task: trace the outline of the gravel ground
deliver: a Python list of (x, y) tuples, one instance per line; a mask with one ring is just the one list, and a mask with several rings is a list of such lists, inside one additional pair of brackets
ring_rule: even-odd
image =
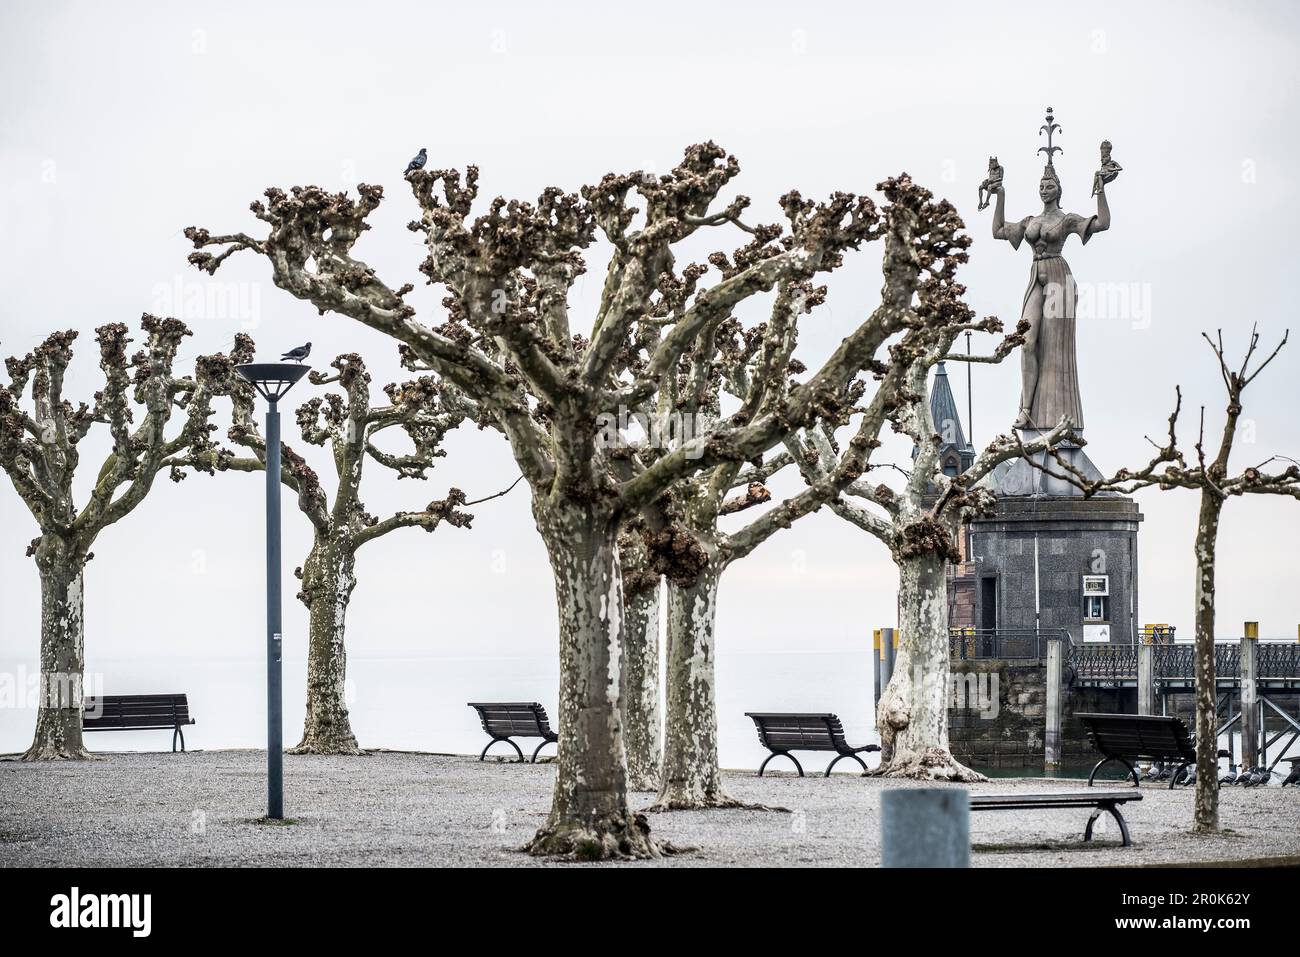
[[(452, 865), (526, 866), (541, 863), (517, 851), (546, 815), (554, 773), (551, 764), (480, 763), (472, 757), (380, 751), (361, 758), (285, 756), (285, 808), (296, 824), (272, 827), (253, 821), (265, 805), (264, 751), (217, 751), (185, 753), (117, 753), (89, 763), (28, 764), (0, 759), (0, 866), (268, 865), (401, 866)], [(1142, 801), (1125, 812), (1137, 846), (1120, 849), (1114, 822), (1089, 845), (1081, 842), (1087, 811), (985, 812), (972, 815), (973, 863), (993, 867), (1239, 863), (1300, 856), (1300, 792), (1286, 788), (1224, 789), (1221, 800), (1224, 835), (1197, 839), (1189, 834), (1192, 793), (1144, 784)], [(729, 792), (745, 801), (789, 808), (791, 813), (734, 810), (651, 815), (654, 833), (694, 851), (663, 861), (670, 866), (846, 865), (871, 867), (879, 863), (879, 794), (884, 786), (909, 786), (836, 773), (829, 779), (777, 774), (758, 779), (750, 771), (727, 772)], [(1040, 779), (1003, 779), (975, 787), (985, 791), (1076, 789), (1083, 782)], [(647, 805), (652, 795), (637, 794), (634, 806)]]

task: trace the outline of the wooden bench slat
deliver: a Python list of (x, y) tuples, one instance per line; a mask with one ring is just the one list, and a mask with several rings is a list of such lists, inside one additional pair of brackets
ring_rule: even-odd
[(119, 730), (173, 730), (173, 752), (178, 738), (183, 752), (184, 742), (182, 726), (196, 723), (189, 713), (187, 696), (183, 694), (163, 694), (159, 695), (107, 695), (85, 698), (83, 705), (83, 731), (96, 732)]
[(801, 777), (803, 773), (801, 764), (788, 752), (795, 751), (821, 751), (834, 752), (838, 755), (827, 768), (826, 775), (841, 758), (849, 757), (857, 761), (865, 770), (866, 765), (857, 755), (861, 752), (880, 749), (874, 745), (855, 748), (847, 743), (842, 722), (834, 713), (745, 713), (753, 720), (761, 744), (772, 753), (758, 770), (760, 778), (768, 762), (777, 755), (784, 755), (794, 762)]
[(1120, 805), (1130, 802), (1142, 800), (1142, 794), (1132, 790), (1117, 791), (1091, 790), (1072, 792), (1036, 792), (971, 793), (969, 799), (970, 811), (995, 810), (1028, 810), (1071, 809), (1083, 807), (1095, 808), (1085, 827), (1084, 840), (1091, 841), (1094, 823), (1101, 813), (1105, 812), (1114, 817), (1119, 827), (1123, 846), (1129, 847), (1132, 843), (1127, 824), (1120, 810)]
[(534, 762), (544, 744), (557, 742), (558, 736), (551, 728), (544, 707), (538, 702), (471, 702), (467, 704), (478, 712), (484, 730), (492, 739), (480, 755), (480, 760), (484, 759), (488, 749), (500, 740), (513, 745), (523, 761), (522, 752), (511, 738), (539, 737), (543, 739), (533, 755)]

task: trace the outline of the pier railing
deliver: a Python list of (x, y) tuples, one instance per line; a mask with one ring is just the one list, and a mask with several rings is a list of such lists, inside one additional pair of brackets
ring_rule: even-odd
[(950, 631), (950, 656), (951, 660), (1008, 659), (1015, 660), (1042, 659), (1047, 657), (1047, 643), (1049, 639), (1061, 639), (1067, 647), (1072, 640), (1069, 631), (1063, 628), (1053, 629), (994, 629), (954, 628)]
[[(1092, 681), (1133, 681), (1138, 677), (1138, 645), (1073, 645), (1066, 655), (1066, 663), (1076, 678)], [(1300, 679), (1300, 643), (1281, 640), (1259, 640), (1256, 647), (1257, 677), (1261, 679)], [(1192, 679), (1195, 666), (1195, 649), (1192, 643), (1156, 644), (1152, 649), (1152, 674), (1156, 681)], [(1239, 679), (1241, 674), (1241, 640), (1215, 641), (1215, 671), (1217, 680)]]

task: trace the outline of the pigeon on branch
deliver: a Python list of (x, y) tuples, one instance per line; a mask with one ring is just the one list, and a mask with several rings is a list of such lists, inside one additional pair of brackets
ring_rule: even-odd
[(427, 153), (425, 148), (421, 148), (416, 156), (409, 162), (404, 174), (405, 175), (413, 171), (421, 169), (425, 166), (427, 159)]

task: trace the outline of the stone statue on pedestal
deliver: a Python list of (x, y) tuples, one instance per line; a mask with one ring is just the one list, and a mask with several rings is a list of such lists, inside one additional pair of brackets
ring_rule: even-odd
[(1047, 153), (1047, 163), (1038, 186), (1043, 212), (1009, 223), (1005, 218), (1005, 194), (999, 179), (991, 191), (997, 196), (991, 234), (1018, 249), (1022, 241), (1029, 241), (1033, 254), (1029, 283), (1023, 300), (1021, 317), (1031, 324), (1022, 351), (1022, 389), (1019, 413), (1013, 427), (1020, 430), (1045, 431), (1054, 427), (1065, 416), (1079, 432), (1084, 424), (1078, 380), (1076, 349), (1075, 282), (1062, 251), (1068, 237), (1076, 234), (1084, 245), (1095, 234), (1110, 228), (1110, 212), (1104, 186), (1118, 175), (1118, 164), (1105, 165), (1109, 152), (1104, 150), (1103, 167), (1093, 179), (1098, 210), (1089, 217), (1061, 210), (1061, 184), (1052, 158), (1062, 147), (1052, 145), (1052, 136), (1060, 129), (1049, 106), (1042, 132), (1047, 132), (1048, 144), (1038, 150)]

